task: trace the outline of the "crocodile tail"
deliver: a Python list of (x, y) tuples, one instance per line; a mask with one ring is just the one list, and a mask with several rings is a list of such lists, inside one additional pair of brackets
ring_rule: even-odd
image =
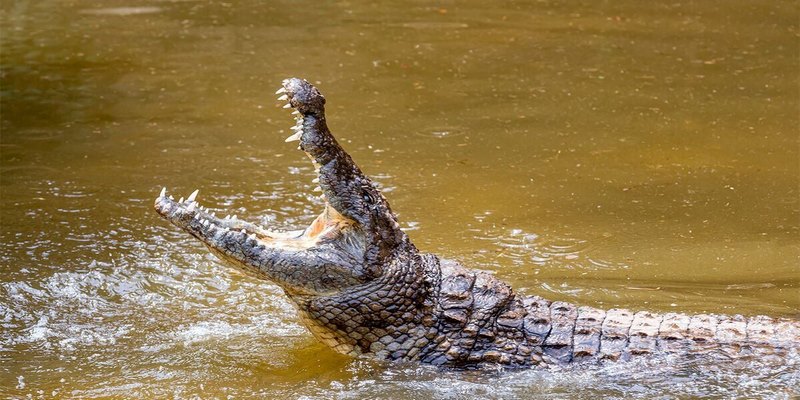
[(523, 326), (530, 344), (541, 346), (544, 356), (557, 363), (591, 360), (626, 360), (638, 355), (661, 353), (698, 353), (720, 349), (730, 356), (750, 354), (755, 350), (761, 351), (800, 348), (800, 321), (759, 316), (752, 317), (703, 314), (691, 315), (676, 313), (659, 314), (646, 311), (635, 312), (624, 309), (603, 310), (591, 307), (580, 307), (564, 302), (551, 302), (535, 296), (523, 300), (527, 311)]

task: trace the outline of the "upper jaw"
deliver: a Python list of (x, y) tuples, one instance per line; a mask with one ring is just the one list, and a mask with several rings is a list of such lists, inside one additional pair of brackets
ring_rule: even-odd
[(311, 115), (324, 116), (324, 111), (325, 99), (315, 86), (310, 85), (307, 81), (297, 78), (290, 78), (282, 81), (282, 86), (276, 91), (276, 95), (280, 95), (279, 100), (289, 102), (283, 108), (295, 108), (300, 115)]
[(275, 93), (280, 95), (279, 100), (288, 101), (284, 108), (294, 108), (298, 123), (293, 128), (297, 133), (288, 137), (285, 141), (299, 141), (299, 148), (311, 159), (317, 173), (318, 190), (322, 192), (328, 206), (333, 208), (341, 216), (358, 225), (366, 234), (374, 237), (375, 244), (382, 247), (392, 247), (407, 240), (386, 200), (370, 179), (363, 173), (350, 156), (337, 141), (328, 128), (324, 112), (325, 100), (316, 87), (304, 80), (296, 78), (283, 80), (282, 87)]

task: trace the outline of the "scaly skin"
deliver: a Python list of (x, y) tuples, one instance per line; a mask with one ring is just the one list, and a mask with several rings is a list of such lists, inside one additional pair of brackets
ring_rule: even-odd
[(467, 269), (457, 263), (419, 252), (400, 227), (385, 198), (332, 136), (325, 121), (325, 98), (308, 82), (295, 78), (285, 80), (278, 92), (298, 114), (296, 132), (287, 141), (297, 140), (315, 165), (326, 205), (319, 217), (306, 230), (290, 233), (277, 233), (228, 217), (221, 219), (199, 206), (194, 194), (177, 202), (163, 191), (154, 204), (157, 212), (204, 243), (210, 250), (237, 269), (280, 285), (297, 307), (299, 314), (314, 336), (337, 351), (349, 355), (367, 355), (386, 360), (408, 360), (459, 368), (478, 368), (488, 366), (524, 367), (581, 361), (628, 359), (633, 356), (661, 352), (702, 352), (718, 349), (730, 355), (751, 353), (761, 348), (796, 349), (800, 346), (800, 322), (792, 320), (776, 320), (762, 316), (753, 317), (710, 315), (660, 314), (614, 309), (606, 311), (516, 294), (511, 287), (488, 274)]

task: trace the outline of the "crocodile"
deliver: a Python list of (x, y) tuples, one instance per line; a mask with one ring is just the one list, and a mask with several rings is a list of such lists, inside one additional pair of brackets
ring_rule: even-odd
[(291, 78), (276, 92), (297, 117), (294, 132), (286, 141), (299, 141), (299, 148), (312, 160), (325, 208), (307, 228), (291, 232), (274, 231), (233, 217), (220, 218), (197, 202), (197, 189), (185, 199), (176, 200), (163, 189), (155, 201), (155, 210), (165, 219), (198, 239), (223, 261), (246, 274), (278, 284), (296, 307), (300, 318), (315, 338), (342, 354), (388, 360), (406, 360), (459, 369), (516, 368), (609, 360), (625, 360), (648, 354), (679, 353), (686, 354), (719, 351), (734, 355), (758, 354), (761, 347), (795, 352), (800, 345), (800, 320), (762, 316), (636, 312), (619, 308), (606, 310), (517, 293), (508, 284), (491, 275), (418, 250), (401, 227), (386, 198), (331, 134), (326, 122), (324, 96), (306, 80)]

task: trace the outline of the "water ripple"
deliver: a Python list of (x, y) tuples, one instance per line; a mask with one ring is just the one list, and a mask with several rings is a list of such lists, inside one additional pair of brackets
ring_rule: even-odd
[[(598, 258), (592, 254), (595, 248), (602, 247), (590, 244), (587, 240), (565, 237), (541, 236), (535, 233), (529, 233), (519, 229), (494, 230), (472, 229), (473, 238), (487, 242), (492, 246), (502, 249), (492, 256), (519, 266), (533, 265), (541, 267), (569, 269), (591, 271), (606, 269), (625, 269), (629, 266), (622, 262), (606, 260)], [(475, 218), (482, 218), (481, 214)]]

